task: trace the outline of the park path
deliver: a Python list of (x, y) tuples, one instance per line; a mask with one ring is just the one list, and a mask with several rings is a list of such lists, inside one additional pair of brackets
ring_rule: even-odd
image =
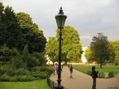
[[(91, 76), (88, 75), (83, 73), (76, 70), (73, 70), (73, 77), (71, 80), (69, 76), (70, 76), (70, 72), (68, 67), (64, 67), (62, 71), (61, 78), (62, 79), (61, 84), (62, 85), (66, 88), (69, 89), (92, 89), (92, 80)], [(96, 87), (98, 87), (95, 89), (119, 89), (119, 74), (113, 78), (107, 79), (101, 79), (97, 78), (97, 83)], [(50, 79), (56, 82), (57, 84), (57, 75), (51, 75)]]

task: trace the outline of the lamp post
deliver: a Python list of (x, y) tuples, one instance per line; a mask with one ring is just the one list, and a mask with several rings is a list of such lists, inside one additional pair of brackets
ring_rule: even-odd
[(58, 85), (54, 87), (56, 88), (54, 89), (63, 89), (63, 86), (61, 86), (61, 46), (62, 34), (62, 30), (64, 26), (65, 21), (67, 17), (68, 16), (64, 15), (62, 8), (62, 6), (59, 11), (58, 15), (55, 16), (56, 21), (59, 31), (60, 29), (59, 34), (59, 60), (58, 65), (59, 63), (58, 70), (58, 81), (57, 79)]

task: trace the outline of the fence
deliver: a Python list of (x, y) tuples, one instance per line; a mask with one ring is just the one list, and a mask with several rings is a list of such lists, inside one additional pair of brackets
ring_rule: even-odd
[[(48, 77), (50, 76), (47, 76), (47, 82), (49, 86), (51, 89), (55, 89), (55, 87), (57, 84)], [(68, 88), (64, 88), (62, 89), (66, 89)]]

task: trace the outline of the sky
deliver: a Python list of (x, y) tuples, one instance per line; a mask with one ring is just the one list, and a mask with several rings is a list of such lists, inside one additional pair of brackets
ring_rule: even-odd
[(119, 0), (0, 0), (6, 6), (8, 5), (12, 7), (15, 12), (15, 13), (22, 12), (29, 13), (34, 23), (36, 23), (39, 27), (39, 29), (43, 30), (43, 32), (46, 38), (48, 39), (48, 37), (55, 36), (56, 34), (57, 25), (56, 24), (55, 17), (58, 13), (61, 6), (62, 6), (64, 13), (67, 17), (65, 24), (65, 25), (69, 25), (74, 27), (78, 31), (80, 35), (80, 39), (83, 46), (90, 46), (90, 42), (92, 41), (92, 37), (98, 35), (96, 34), (101, 32), (106, 36), (107, 36), (109, 41), (112, 41), (119, 40)]

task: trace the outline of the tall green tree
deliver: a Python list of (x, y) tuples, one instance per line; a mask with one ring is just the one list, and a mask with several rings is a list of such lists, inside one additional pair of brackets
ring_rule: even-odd
[[(69, 60), (70, 61), (79, 62), (80, 60), (82, 49), (82, 47), (80, 43), (80, 40), (78, 31), (74, 28), (70, 26), (64, 26), (64, 29), (62, 29), (62, 61), (65, 61), (66, 64)], [(49, 56), (52, 61), (52, 58), (55, 59), (55, 62), (57, 58), (58, 60), (58, 54), (59, 46), (58, 48), (59, 44), (58, 46), (59, 42), (59, 29), (57, 29), (56, 37), (50, 38), (50, 39), (47, 44), (46, 47), (47, 52)], [(47, 50), (51, 50), (52, 48), (53, 50), (52, 52)], [(50, 57), (51, 56), (52, 54), (52, 57)]]
[(92, 50), (89, 48), (87, 49), (86, 49), (85, 53), (84, 57), (85, 56), (88, 62), (92, 62), (95, 61), (95, 58), (94, 58)]
[(37, 25), (38, 24), (33, 23), (32, 19), (29, 14), (22, 12), (18, 13), (16, 15), (18, 22), (20, 25), (21, 31), (23, 35), (24, 40), (22, 41), (22, 45), (25, 46), (27, 44), (29, 48), (28, 48), (30, 52), (30, 53), (35, 52), (43, 52), (45, 47), (46, 42), (46, 38), (44, 37), (43, 32), (41, 29), (40, 31)]
[(20, 45), (22, 41), (21, 42), (22, 38), (21, 40), (21, 34), (19, 30), (19, 25), (16, 17), (14, 12), (12, 8), (8, 6), (4, 8), (1, 2), (0, 4), (0, 47), (5, 44), (10, 48), (11, 48), (15, 47), (20, 49)]
[(114, 63), (117, 64), (119, 64), (119, 40), (115, 40), (117, 41), (113, 41), (109, 43), (113, 46), (110, 46), (113, 48), (115, 55)]
[(49, 56), (51, 61), (54, 63), (56, 61), (58, 61), (58, 43), (56, 39), (56, 37), (49, 37), (48, 43), (46, 45), (46, 52), (48, 56)]
[(106, 35), (105, 37), (102, 33), (98, 33), (98, 35), (93, 37), (91, 44), (91, 49), (93, 53), (94, 58), (97, 63), (100, 63), (100, 68), (102, 68), (102, 64), (106, 61), (104, 60), (110, 60), (110, 55), (111, 57), (110, 51), (108, 45), (109, 47), (109, 40), (108, 42)]

